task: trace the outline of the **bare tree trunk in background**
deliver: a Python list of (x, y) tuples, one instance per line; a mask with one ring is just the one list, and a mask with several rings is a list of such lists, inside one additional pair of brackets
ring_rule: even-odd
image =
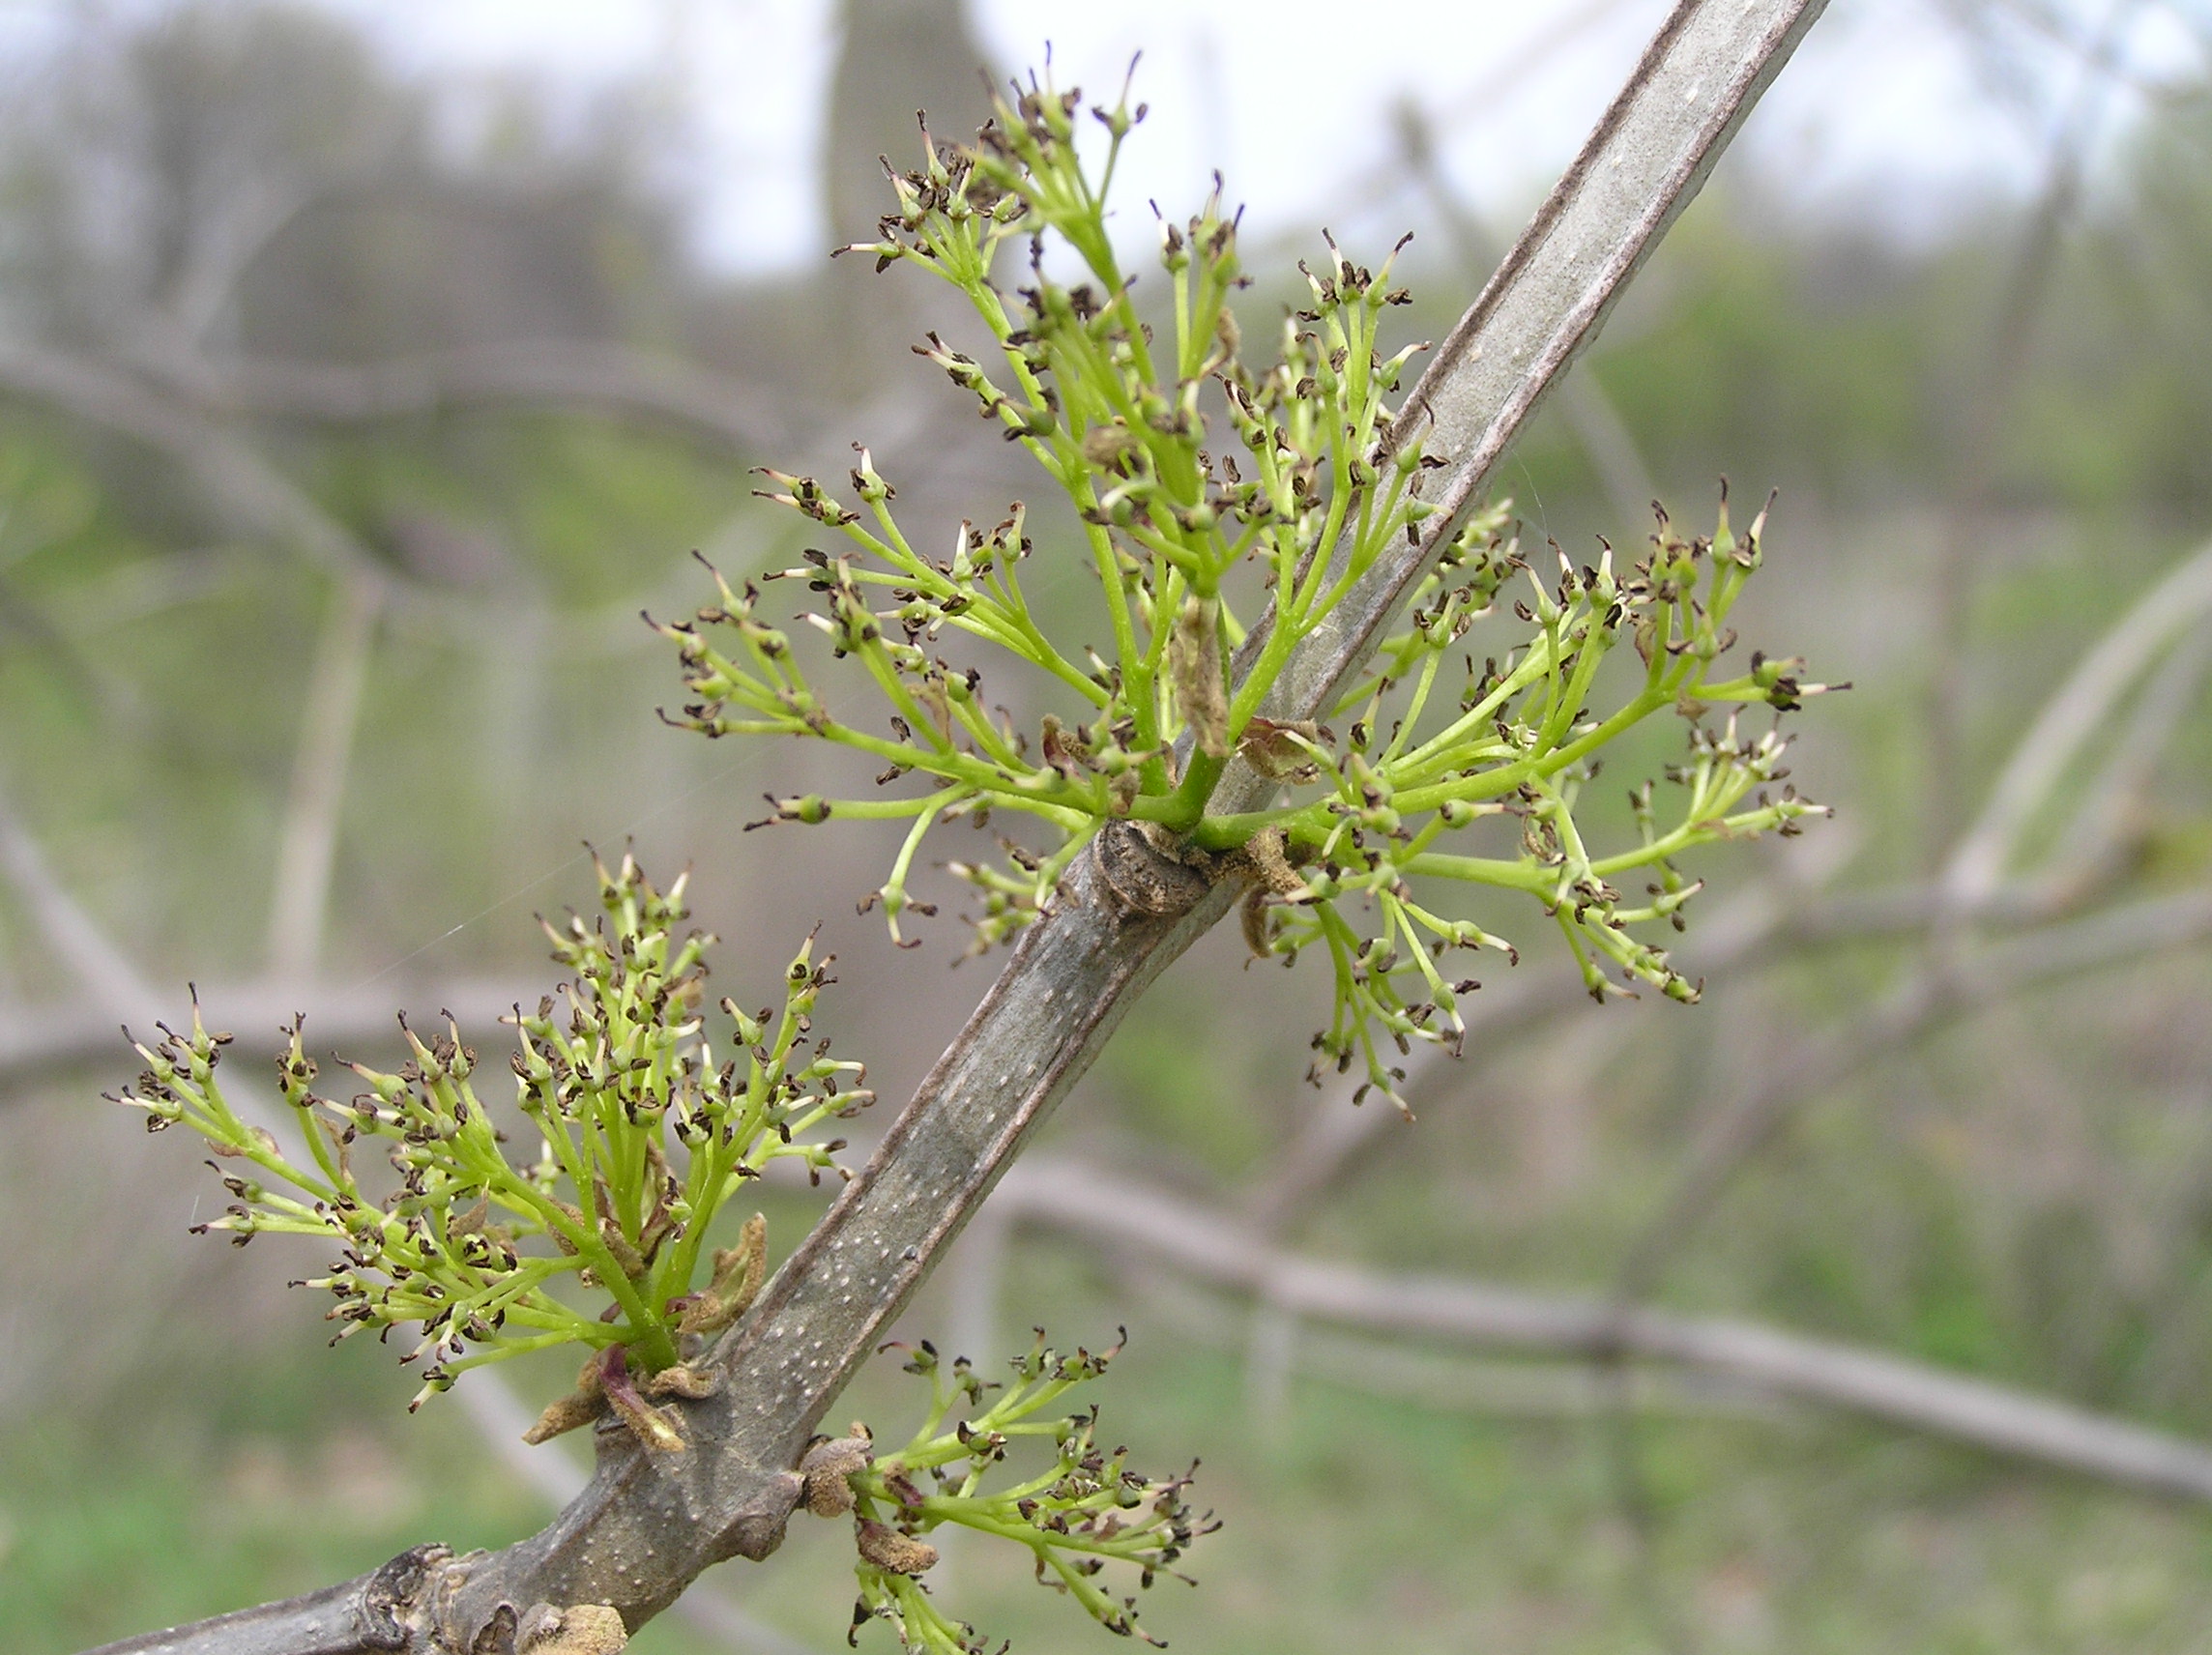
[[(830, 247), (874, 240), (887, 200), (884, 161), (911, 171), (921, 157), (917, 113), (925, 111), (939, 139), (966, 140), (988, 115), (992, 70), (969, 21), (966, 0), (840, 0), (842, 44), (831, 88), (821, 177), (821, 198)], [(823, 275), (826, 390), (848, 401), (880, 384), (922, 329), (915, 285), (875, 282), (864, 261), (842, 260)]]

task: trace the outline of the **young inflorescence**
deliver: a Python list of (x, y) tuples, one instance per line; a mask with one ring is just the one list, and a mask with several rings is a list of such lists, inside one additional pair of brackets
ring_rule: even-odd
[[(802, 1463), (806, 1504), (818, 1515), (855, 1517), (859, 1589), (850, 1639), (875, 1617), (890, 1621), (908, 1650), (939, 1655), (986, 1655), (988, 1642), (936, 1607), (920, 1578), (937, 1562), (938, 1551), (921, 1537), (947, 1524), (999, 1537), (1029, 1549), (1037, 1582), (1073, 1597), (1107, 1630), (1156, 1643), (1138, 1624), (1136, 1597), (1113, 1595), (1098, 1580), (1109, 1563), (1128, 1564), (1147, 1590), (1161, 1573), (1188, 1582), (1174, 1566), (1196, 1538), (1220, 1526), (1210, 1514), (1195, 1514), (1184, 1498), (1192, 1474), (1152, 1480), (1129, 1468), (1126, 1449), (1099, 1447), (1096, 1408), (1059, 1418), (1045, 1413), (1068, 1392), (1101, 1375), (1121, 1347), (1064, 1355), (1048, 1347), (1041, 1328), (1031, 1350), (1012, 1361), (1013, 1384), (981, 1381), (964, 1357), (946, 1364), (931, 1344), (885, 1346), (906, 1352), (905, 1371), (930, 1379), (933, 1402), (914, 1437), (895, 1451), (879, 1454), (864, 1425), (846, 1437), (820, 1440)], [(1002, 1469), (1024, 1438), (1049, 1444), (1051, 1457), (1026, 1475)], [(995, 1473), (1018, 1479), (987, 1492), (983, 1485)], [(947, 1432), (944, 1424), (964, 1404), (965, 1409)]]
[[(1261, 953), (1327, 952), (1337, 986), (1314, 1072), (1362, 1063), (1368, 1083), (1396, 1097), (1394, 1058), (1414, 1038), (1455, 1045), (1469, 981), (1441, 969), (1449, 949), (1504, 944), (1416, 892), (1441, 880), (1528, 891), (1558, 924), (1596, 997), (1648, 984), (1680, 1001), (1697, 993), (1637, 928), (1674, 925), (1696, 888), (1674, 860), (1698, 845), (1793, 828), (1817, 808), (1784, 785), (1783, 737), (1740, 731), (1732, 709), (1762, 704), (1782, 713), (1828, 686), (1801, 682), (1801, 662), (1752, 655), (1746, 671), (1720, 675), (1731, 607), (1761, 558), (1764, 512), (1739, 537), (1722, 512), (1710, 537), (1681, 538), (1661, 512), (1650, 555), (1623, 572), (1609, 548), (1547, 585), (1503, 535), (1503, 508), (1477, 514), (1457, 532), (1369, 676), (1312, 721), (1277, 722), (1261, 713), (1288, 660), (1392, 544), (1420, 536), (1431, 457), (1386, 401), (1417, 345), (1384, 355), (1381, 317), (1408, 294), (1329, 244), (1324, 267), (1303, 271), (1311, 303), (1285, 317), (1273, 365), (1248, 366), (1230, 297), (1247, 283), (1217, 190), (1196, 217), (1159, 231), (1173, 334), (1155, 334), (1107, 236), (1105, 198), (1121, 144), (1144, 108), (1093, 108), (1107, 150), (1096, 183), (1076, 150), (1078, 96), (1032, 81), (963, 149), (927, 142), (921, 170), (892, 177), (898, 207), (860, 253), (927, 270), (962, 292), (997, 345), (992, 368), (933, 335), (918, 349), (1033, 455), (1073, 507), (1113, 650), (1071, 649), (1048, 634), (1023, 589), (1023, 567), (1035, 550), (1021, 505), (986, 532), (964, 522), (943, 558), (918, 551), (892, 511), (893, 490), (861, 450), (849, 503), (816, 479), (771, 472), (771, 496), (842, 540), (771, 578), (801, 580), (817, 601), (802, 619), (867, 673), (883, 699), (884, 730), (833, 713), (748, 582), (690, 621), (659, 628), (679, 645), (689, 700), (674, 721), (705, 733), (809, 736), (858, 749), (885, 765), (878, 798), (773, 798), (774, 821), (910, 820), (879, 900), (897, 940), (917, 852), (933, 825), (1002, 810), (1038, 819), (1059, 839), (1050, 850), (949, 866), (981, 893), (977, 946), (998, 943), (1035, 917), (1078, 851), (1108, 823), (1125, 818), (1196, 869), (1249, 884), (1245, 933)], [(1612, 854), (1587, 846), (1574, 807), (1609, 741), (1667, 710), (1689, 721), (1691, 759), (1668, 776), (1684, 790), (1665, 826), (1649, 786), (1633, 794), (1638, 842)], [(986, 700), (981, 672), (938, 653), (949, 629), (1015, 656), (1064, 705), (1028, 732)], [(1233, 759), (1280, 783), (1279, 803), (1247, 814), (1208, 815), (1214, 785)], [(1519, 822), (1517, 855), (1457, 855), (1447, 835), (1499, 814)], [(1468, 631), (1504, 605), (1520, 629), (1479, 658)], [(993, 278), (1003, 250), (1026, 244), (1028, 279), (1009, 291)], [(1273, 604), (1264, 635), (1249, 638), (1236, 602)], [(1075, 253), (1079, 280), (1047, 273), (1048, 240)], [(1598, 674), (1622, 641), (1641, 658), (1641, 674)]]
[[(800, 1157), (818, 1178), (843, 1142), (812, 1143), (800, 1135), (870, 1103), (859, 1064), (831, 1059), (828, 1039), (810, 1039), (813, 1005), (830, 978), (807, 942), (784, 974), (784, 1005), (752, 1015), (722, 1000), (734, 1039), (719, 1057), (704, 1031), (705, 933), (682, 935), (684, 879), (659, 894), (626, 856), (616, 870), (597, 865), (604, 915), (545, 929), (569, 978), (532, 1011), (516, 1008), (515, 1104), (538, 1140), (537, 1159), (518, 1165), (476, 1085), (478, 1060), (452, 1029), (427, 1041), (400, 1021), (413, 1059), (395, 1074), (346, 1064), (366, 1088), (344, 1102), (319, 1094), (298, 1019), (276, 1076), (307, 1152), (305, 1161), (232, 1108), (215, 1075), (228, 1033), (207, 1031), (195, 1006), (191, 1030), (137, 1048), (149, 1067), (118, 1100), (145, 1109), (150, 1131), (183, 1121), (207, 1139), (231, 1205), (197, 1230), (228, 1232), (240, 1246), (265, 1231), (327, 1237), (340, 1248), (329, 1273), (305, 1284), (332, 1292), (339, 1335), (421, 1323), (421, 1337), (403, 1360), (424, 1362), (419, 1404), (469, 1368), (572, 1342), (592, 1350), (576, 1394), (548, 1409), (533, 1439), (583, 1424), (611, 1408), (656, 1448), (684, 1445), (672, 1416), (649, 1398), (698, 1394), (712, 1379), (686, 1363), (747, 1307), (765, 1276), (765, 1227), (756, 1214), (730, 1248), (709, 1251), (710, 1231), (726, 1204), (773, 1158)], [(389, 1193), (364, 1188), (356, 1153), (367, 1142), (383, 1149)], [(602, 1290), (611, 1301), (603, 1315), (572, 1302), (563, 1286)]]

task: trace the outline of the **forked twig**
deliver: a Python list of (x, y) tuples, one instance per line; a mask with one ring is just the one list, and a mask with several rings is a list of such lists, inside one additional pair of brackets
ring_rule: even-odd
[(2129, 690), (2178, 638), (2212, 615), (2212, 544), (2184, 559), (2135, 603), (2088, 652), (2021, 738), (1977, 819), (1952, 854), (1942, 874), (1943, 899), (1955, 908), (1971, 908), (2002, 882), (2024, 835), (2071, 766)]

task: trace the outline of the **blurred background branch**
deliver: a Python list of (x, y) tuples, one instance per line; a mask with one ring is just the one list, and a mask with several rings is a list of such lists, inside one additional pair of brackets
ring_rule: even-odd
[(2212, 1501), (2212, 1448), (1863, 1350), (1796, 1338), (1769, 1327), (1676, 1318), (1591, 1299), (1551, 1297), (1440, 1277), (1398, 1276), (1276, 1251), (1241, 1227), (1084, 1164), (1041, 1157), (1016, 1165), (995, 1199), (1012, 1206), (1012, 1218), (1159, 1258), (1211, 1285), (1241, 1290), (1270, 1311), (1368, 1331), (1611, 1362), (1626, 1355), (1706, 1369), (1780, 1394), (1806, 1397), (1919, 1430), (2149, 1490)]

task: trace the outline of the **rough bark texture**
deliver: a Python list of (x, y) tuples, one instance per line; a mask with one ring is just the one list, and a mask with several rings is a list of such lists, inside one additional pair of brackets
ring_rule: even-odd
[[(716, 1352), (727, 1382), (715, 1397), (678, 1405), (691, 1450), (649, 1455), (623, 1432), (600, 1434), (598, 1467), (586, 1492), (542, 1532), (496, 1553), (421, 1560), (400, 1602), (392, 1602), (392, 1570), (289, 1603), (106, 1647), (102, 1655), (349, 1655), (354, 1651), (528, 1655), (527, 1630), (545, 1606), (613, 1605), (633, 1629), (669, 1605), (702, 1568), (730, 1556), (763, 1557), (776, 1547), (800, 1491), (792, 1467), (816, 1423), (1025, 1142), (1086, 1067), (1137, 995), (1230, 907), (1235, 891), (1216, 886), (1179, 915), (1132, 912), (1085, 856), (1070, 872), (1050, 912), (1024, 935), (1004, 973), (857, 1178)], [(1295, 655), (1265, 711), (1286, 722), (1311, 716), (1353, 678), (1519, 430), (1582, 349), (1821, 8), (1824, 0), (1681, 0), (1578, 159), (1412, 392), (1401, 425), (1448, 461), (1425, 539), (1375, 569)], [(1217, 811), (1262, 803), (1276, 785), (1234, 763), (1213, 798)]]

